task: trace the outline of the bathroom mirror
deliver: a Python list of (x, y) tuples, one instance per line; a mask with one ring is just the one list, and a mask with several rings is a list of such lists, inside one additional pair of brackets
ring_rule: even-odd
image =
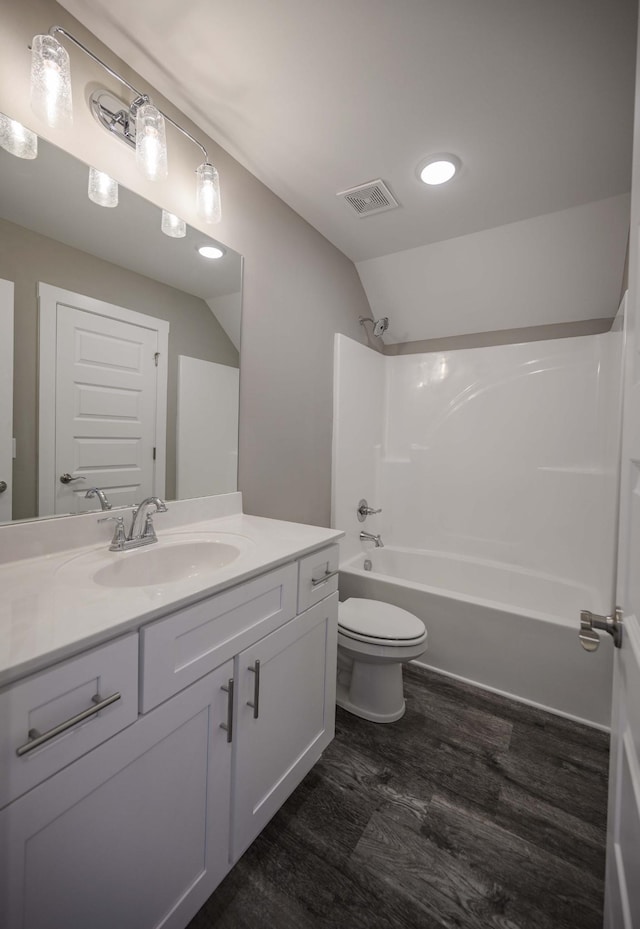
[[(0, 500), (6, 507), (0, 521), (77, 513), (100, 509), (97, 496), (86, 499), (86, 490), (95, 486), (104, 489), (113, 506), (133, 503), (152, 493), (172, 499), (236, 491), (242, 256), (188, 226), (184, 238), (169, 237), (161, 231), (162, 210), (120, 185), (117, 208), (101, 207), (88, 198), (89, 167), (39, 138), (36, 160), (19, 159), (0, 148), (0, 472)], [(208, 244), (224, 252), (215, 260), (203, 258), (197, 249)], [(15, 352), (10, 360), (11, 327)]]

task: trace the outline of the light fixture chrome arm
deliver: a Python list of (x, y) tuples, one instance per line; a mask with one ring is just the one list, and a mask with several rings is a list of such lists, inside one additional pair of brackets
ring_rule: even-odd
[(54, 25), (49, 30), (49, 35), (55, 38), (58, 35), (62, 35), (74, 44), (90, 58), (131, 91), (137, 97), (146, 96), (139, 91), (129, 82), (92, 52), (79, 40), (64, 28), (58, 25)]
[[(114, 78), (127, 88), (135, 97), (133, 104), (137, 106), (149, 101), (149, 96), (139, 90), (88, 48), (65, 28), (55, 24), (49, 30), (49, 35), (55, 37), (60, 34), (70, 41), (83, 52), (93, 61), (104, 69), (110, 76)], [(157, 107), (163, 118), (198, 147), (203, 154), (205, 163), (210, 163), (206, 147), (190, 133), (164, 112)]]

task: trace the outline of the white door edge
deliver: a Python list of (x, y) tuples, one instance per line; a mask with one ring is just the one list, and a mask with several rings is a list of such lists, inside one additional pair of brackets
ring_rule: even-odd
[(14, 319), (14, 282), (0, 279), (0, 371), (0, 402), (2, 406), (0, 413), (0, 480), (6, 481), (8, 488), (0, 497), (0, 522), (12, 520), (13, 472), (13, 372)]

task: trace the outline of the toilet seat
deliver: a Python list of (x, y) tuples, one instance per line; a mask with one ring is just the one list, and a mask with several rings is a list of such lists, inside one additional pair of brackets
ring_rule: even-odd
[(339, 706), (357, 716), (378, 723), (391, 723), (401, 718), (405, 711), (402, 675), (403, 664), (421, 657), (427, 649), (427, 631), (423, 622), (416, 616), (392, 604), (364, 598), (351, 598), (339, 604), (338, 627), (338, 653), (336, 701)]
[(338, 632), (342, 635), (355, 641), (377, 645), (405, 647), (424, 642), (427, 637), (427, 631), (422, 621), (414, 615), (391, 604), (368, 599), (351, 598), (339, 604)]

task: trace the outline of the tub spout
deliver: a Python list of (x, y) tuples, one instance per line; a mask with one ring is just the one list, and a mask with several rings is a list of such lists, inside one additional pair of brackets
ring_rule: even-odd
[(384, 547), (380, 534), (376, 535), (365, 531), (361, 531), (359, 537), (361, 541), (370, 541), (374, 542), (376, 548), (380, 548)]

